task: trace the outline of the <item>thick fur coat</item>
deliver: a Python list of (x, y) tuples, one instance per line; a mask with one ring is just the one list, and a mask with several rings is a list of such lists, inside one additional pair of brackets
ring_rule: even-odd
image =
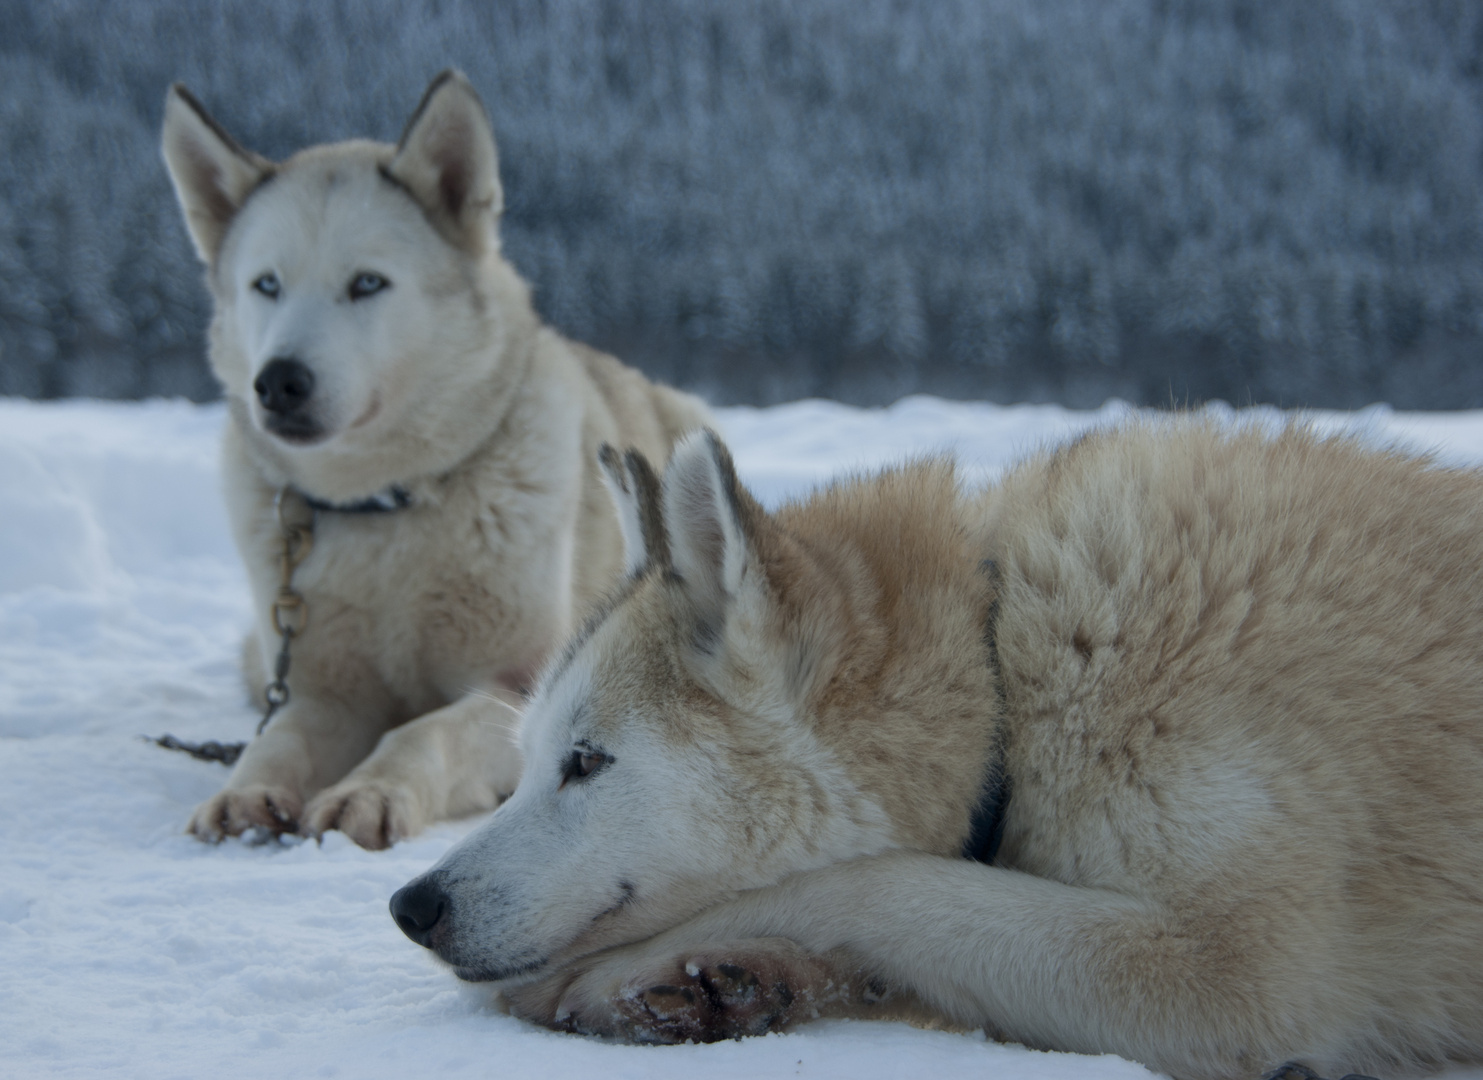
[[(1483, 476), (1295, 427), (1272, 433), (1175, 418), (1103, 431), (1022, 463), (983, 491), (965, 493), (949, 464), (936, 460), (846, 481), (769, 515), (738, 485), (723, 447), (710, 435), (685, 441), (659, 485), (636, 454), (609, 469), (631, 548), (628, 583), (547, 673), (521, 732), (529, 768), (514, 796), (488, 823), (392, 900), (397, 923), (468, 978), (498, 981), (516, 1012), (548, 1025), (654, 1042), (765, 1032), (817, 1014), (888, 1015), (901, 1008), (1048, 1049), (1118, 1053), (1179, 1077), (1250, 1078), (1292, 1060), (1334, 1077), (1353, 1071), (1392, 1076), (1483, 1054)], [(986, 781), (1002, 771), (1010, 788), (1001, 847), (992, 866), (961, 857)]]
[[(291, 645), (290, 701), (244, 752), (224, 790), (196, 810), (189, 828), (205, 840), (256, 828), (317, 834), (337, 827), (368, 848), (385, 846), (436, 819), (490, 808), (514, 787), (521, 763), (510, 734), (513, 709), (545, 660), (621, 572), (619, 525), (599, 479), (595, 451), (604, 442), (632, 444), (663, 460), (675, 438), (707, 420), (703, 405), (541, 325), (522, 280), (499, 253), (498, 222), (502, 201), (494, 142), (482, 105), (463, 76), (449, 72), (435, 80), (397, 146), (357, 141), (314, 147), (276, 164), (242, 149), (178, 86), (167, 96), (163, 150), (215, 301), (209, 355), (230, 407), (222, 464), (231, 523), (251, 581), (258, 624), (247, 650), (247, 679), (261, 689), (280, 642), (270, 611), (279, 586), (283, 536), (273, 502), (280, 491), (318, 503), (311, 553), (295, 570), (291, 586), (308, 602), (308, 623)], [(389, 493), (407, 507), (384, 514), (346, 510)]]

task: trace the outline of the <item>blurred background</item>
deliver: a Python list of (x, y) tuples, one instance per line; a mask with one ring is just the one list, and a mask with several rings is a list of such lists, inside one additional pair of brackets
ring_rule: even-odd
[(217, 396), (203, 357), (208, 297), (159, 156), (158, 133), (166, 85), (181, 79), (242, 143), (275, 158), (314, 142), (364, 135), (394, 142), (429, 78), (450, 64), (465, 70), (486, 100), (496, 130), (506, 195), (505, 253), (533, 284), (538, 309), (561, 330), (719, 402), (768, 404), (812, 395), (877, 405), (909, 393), (1092, 406), (1111, 396), (1153, 406), (1206, 400), (1347, 408), (1385, 400), (1400, 408), (1483, 407), (1483, 4), (1470, 0), (492, 0), (476, 3), (243, 0), (203, 3), (0, 0), (0, 394), (42, 397)]

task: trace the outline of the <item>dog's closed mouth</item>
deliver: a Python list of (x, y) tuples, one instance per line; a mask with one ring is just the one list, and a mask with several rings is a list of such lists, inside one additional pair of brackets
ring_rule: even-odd
[(264, 423), (265, 429), (271, 434), (290, 445), (307, 446), (324, 440), (328, 434), (317, 422), (287, 417), (269, 416)]
[(616, 914), (632, 903), (636, 896), (636, 890), (632, 883), (625, 881), (619, 881), (619, 896), (616, 901), (593, 917), (592, 922), (597, 923), (607, 916)]
[(487, 967), (453, 966), (454, 974), (461, 980), (469, 982), (493, 982), (504, 981), (533, 974), (545, 968), (549, 962), (548, 956), (536, 960), (499, 967)]

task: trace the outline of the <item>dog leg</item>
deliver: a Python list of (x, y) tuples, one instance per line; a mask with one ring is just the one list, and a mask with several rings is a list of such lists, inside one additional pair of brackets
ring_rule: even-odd
[(338, 783), (315, 796), (302, 817), (304, 832), (317, 837), (330, 830), (341, 830), (362, 847), (378, 851), (419, 832), (434, 821), (492, 809), (515, 788), (522, 763), (512, 735), (517, 716), (508, 703), (502, 705), (483, 694), (471, 693), (451, 704), (384, 733), (372, 754)]
[(364, 704), (296, 695), (258, 738), (246, 745), (224, 789), (195, 809), (186, 831), (209, 843), (256, 828), (277, 834), (298, 831), (306, 800), (325, 785), (339, 779), (370, 752), (385, 726), (366, 720), (371, 711)]
[(1260, 940), (1242, 933), (1236, 913), (1219, 929), (1203, 923), (1204, 916), (1169, 912), (1148, 901), (1104, 890), (1082, 888), (961, 860), (904, 852), (841, 863), (740, 895), (653, 939), (579, 959), (540, 982), (506, 992), (517, 1012), (557, 1028), (618, 1034), (638, 1041), (667, 1041), (674, 1037), (724, 1037), (749, 1028), (744, 1010), (733, 1021), (710, 1015), (736, 1009), (724, 995), (690, 1006), (683, 994), (695, 957), (722, 956), (713, 943), (762, 938), (787, 938), (807, 957), (847, 957), (849, 962), (818, 968), (795, 956), (785, 966), (805, 978), (789, 984), (792, 994), (854, 968), (917, 997), (939, 1015), (965, 1026), (983, 1026), (1023, 1042), (1093, 1053), (1114, 1052), (1181, 1077), (1255, 1077), (1284, 1059), (1301, 1058), (1322, 1065), (1323, 1050), (1344, 1043), (1337, 1004), (1323, 1002), (1301, 956), (1276, 965)]

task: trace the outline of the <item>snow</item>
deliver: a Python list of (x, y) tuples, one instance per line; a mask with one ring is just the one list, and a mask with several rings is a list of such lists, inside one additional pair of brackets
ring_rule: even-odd
[[(0, 398), (0, 902), (0, 1076), (264, 1077), (706, 1076), (1096, 1078), (1145, 1076), (1142, 1067), (1118, 1059), (1042, 1053), (967, 1036), (880, 1023), (828, 1022), (773, 1036), (710, 1046), (635, 1048), (539, 1030), (502, 1014), (486, 989), (460, 984), (394, 928), (385, 908), (388, 897), (478, 822), (450, 822), (382, 854), (362, 851), (336, 833), (316, 843), (203, 845), (181, 834), (189, 810), (224, 782), (225, 770), (147, 745), (137, 736), (170, 732), (185, 738), (246, 738), (254, 725), (235, 667), (249, 604), (217, 490), (215, 455), (223, 409), (180, 402), (39, 404)], [(1093, 413), (1043, 406), (1000, 407), (911, 397), (886, 410), (861, 410), (821, 401), (720, 412), (744, 480), (769, 504), (803, 492), (824, 476), (931, 450), (955, 450), (970, 476), (986, 476), (1019, 454), (1129, 411), (1115, 402)], [(1317, 421), (1436, 451), (1450, 465), (1483, 461), (1483, 413), (1399, 414), (1379, 406), (1361, 414), (1319, 414)], [(1245, 422), (1274, 423), (1281, 414), (1263, 408), (1240, 413)], [(1457, 1070), (1455, 1079), (1483, 1080), (1483, 1070)]]

